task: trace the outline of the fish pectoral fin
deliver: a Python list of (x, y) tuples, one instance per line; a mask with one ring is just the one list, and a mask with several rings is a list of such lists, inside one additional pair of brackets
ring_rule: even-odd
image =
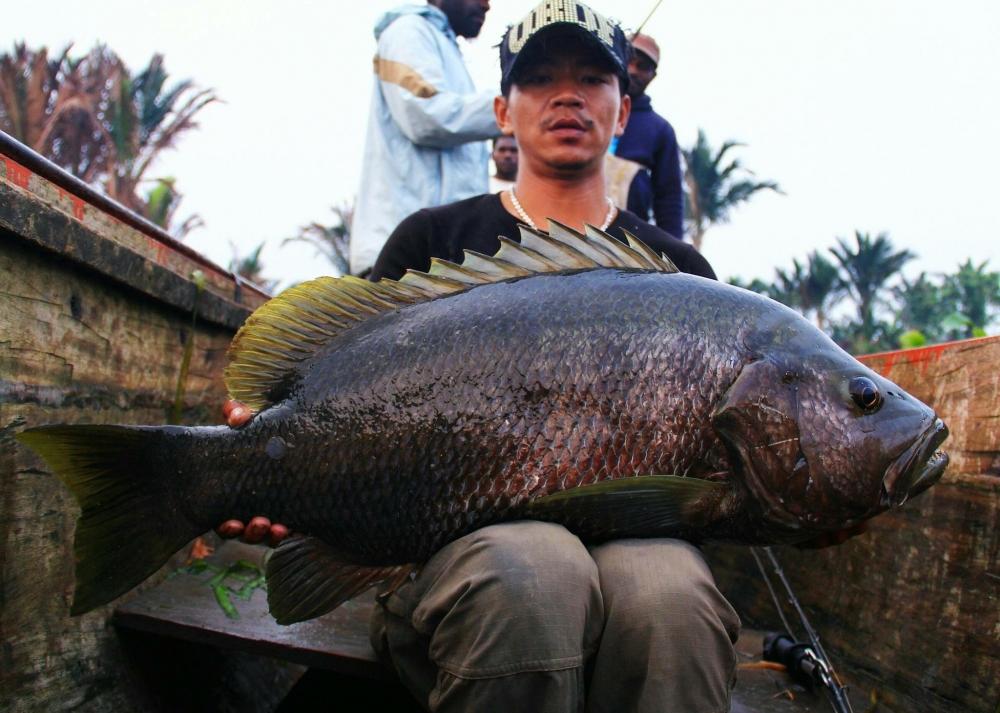
[(367, 566), (345, 562), (342, 555), (334, 548), (317, 538), (299, 536), (283, 541), (268, 557), (265, 570), (270, 613), (279, 624), (286, 625), (317, 617), (330, 611), (373, 586), (387, 580), (396, 583), (407, 575), (414, 565)]
[(726, 485), (696, 478), (671, 475), (650, 475), (615, 479), (567, 489), (533, 500), (524, 507), (524, 515), (529, 518), (558, 522), (585, 539), (603, 540), (620, 537), (664, 535), (704, 525), (710, 517), (715, 504), (727, 489)]

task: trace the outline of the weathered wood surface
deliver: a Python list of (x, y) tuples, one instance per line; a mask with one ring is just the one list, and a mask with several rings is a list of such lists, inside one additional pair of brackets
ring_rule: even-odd
[[(219, 408), (226, 395), (220, 375), (234, 328), (265, 296), (244, 288), (237, 303), (233, 279), (116, 221), (19, 165), (0, 155), (0, 430), (22, 417), (29, 426), (50, 422), (129, 423), (163, 423), (169, 419), (186, 340), (193, 339), (192, 360), (183, 392), (183, 423), (220, 422)], [(31, 453), (0, 436), (0, 711), (149, 711), (146, 694), (129, 682), (121, 644), (108, 624), (111, 606), (71, 619), (68, 608), (73, 588), (72, 539), (78, 510), (71, 496)], [(196, 288), (188, 276), (197, 267), (209, 277), (207, 291), (198, 302), (198, 326), (190, 333)]]
[[(201, 317), (235, 329), (241, 324), (247, 308), (253, 309), (267, 299), (267, 294), (215, 264), (151, 226), (152, 233), (138, 229), (72, 193), (78, 181), (22, 147), (18, 160), (33, 159), (49, 178), (43, 176), (3, 152), (17, 143), (0, 133), (0, 170), (0, 227), (25, 240), (93, 269), (163, 303), (190, 312), (196, 306)], [(206, 288), (195, 306), (195, 290), (189, 279), (196, 270), (203, 274)]]
[[(230, 618), (216, 601), (208, 582), (212, 574), (179, 572), (149, 591), (115, 609), (114, 623), (118, 626), (209, 645), (276, 657), (304, 665), (372, 678), (386, 678), (390, 675), (378, 662), (369, 641), (368, 620), (373, 605), (374, 589), (320, 618), (287, 626), (278, 625), (268, 612), (265, 589), (257, 589), (247, 601), (231, 598), (239, 618)], [(267, 548), (230, 542), (222, 545), (207, 561), (223, 567), (241, 559), (261, 566)]]
[[(849, 680), (880, 697), (883, 710), (929, 713), (995, 713), (1000, 697), (1000, 569), (998, 565), (1000, 506), (1000, 336), (867, 357), (863, 361), (936, 409), (952, 430), (944, 446), (952, 462), (939, 484), (900, 509), (871, 520), (869, 532), (838, 547), (813, 552), (780, 547), (777, 553), (809, 615)], [(749, 623), (777, 628), (778, 620), (754, 562), (744, 548), (714, 546), (708, 549), (719, 584)]]
[[(277, 625), (268, 612), (265, 590), (257, 589), (247, 601), (230, 597), (239, 618), (229, 618), (218, 603), (209, 584), (214, 572), (191, 573), (179, 569), (159, 585), (117, 607), (113, 621), (118, 628), (225, 649), (222, 658), (232, 651), (270, 656), (333, 673), (325, 683), (322, 676), (312, 675), (313, 687), (325, 690), (335, 681), (337, 699), (352, 698), (354, 690), (367, 690), (369, 683), (345, 680), (341, 674), (382, 681), (389, 687), (395, 676), (380, 664), (369, 642), (369, 620), (374, 601), (374, 591), (369, 591), (323, 617), (289, 626)], [(743, 713), (827, 713), (829, 706), (823, 691), (808, 691), (797, 685), (783, 672), (754, 668), (740, 668), (734, 696), (735, 708)], [(227, 541), (206, 560), (222, 569), (240, 560), (262, 565), (266, 548)], [(760, 631), (744, 630), (737, 645), (737, 656), (739, 664), (752, 664), (761, 661), (763, 635)], [(852, 698), (859, 711), (864, 701), (862, 691), (852, 691)], [(146, 675), (156, 675), (155, 671), (146, 671)], [(311, 697), (323, 696), (313, 691)]]

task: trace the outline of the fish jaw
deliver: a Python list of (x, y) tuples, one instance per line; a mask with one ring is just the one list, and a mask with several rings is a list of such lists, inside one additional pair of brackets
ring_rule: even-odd
[(949, 429), (939, 417), (890, 465), (883, 479), (880, 506), (884, 509), (900, 506), (910, 498), (926, 490), (939, 480), (949, 462), (949, 455), (937, 449), (949, 435)]

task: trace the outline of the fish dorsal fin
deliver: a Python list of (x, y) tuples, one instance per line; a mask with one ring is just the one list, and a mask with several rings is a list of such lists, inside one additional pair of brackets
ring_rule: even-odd
[(343, 331), (372, 316), (409, 304), (426, 300), (431, 295), (419, 285), (410, 285), (388, 280), (374, 283), (355, 277), (322, 277), (292, 287), (260, 307), (247, 319), (234, 338), (229, 349), (230, 362), (223, 373), (230, 397), (242, 402), (253, 410), (260, 410), (284, 397), (295, 366)]
[(492, 257), (466, 249), (461, 265), (434, 257), (428, 272), (410, 270), (398, 281), (384, 279), (376, 283), (350, 276), (337, 278), (323, 276), (288, 289), (256, 310), (242, 326), (229, 348), (230, 362), (224, 373), (230, 397), (257, 411), (284, 398), (295, 384), (296, 366), (344, 331), (369, 318), (407, 305), (466, 290), (478, 285), (537, 274), (605, 267), (677, 273), (677, 266), (626, 232), (627, 245), (591, 225), (582, 234), (550, 219), (548, 234), (519, 225), (521, 243), (500, 236), (500, 250)]

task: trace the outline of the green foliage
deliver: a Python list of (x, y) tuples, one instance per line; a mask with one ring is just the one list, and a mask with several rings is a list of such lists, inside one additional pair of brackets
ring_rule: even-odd
[[(765, 294), (809, 316), (847, 350), (857, 354), (900, 348), (912, 348), (936, 342), (986, 335), (986, 329), (1000, 317), (1000, 273), (988, 270), (986, 261), (976, 265), (970, 259), (959, 265), (955, 273), (932, 276), (922, 272), (912, 281), (901, 274), (902, 267), (915, 257), (909, 250), (896, 250), (887, 234), (872, 235), (856, 231), (853, 245), (841, 238), (830, 251), (837, 263), (831, 262), (815, 251), (808, 256), (805, 264), (794, 258), (790, 269), (777, 268), (771, 284), (755, 278), (749, 285), (738, 278), (731, 279), (730, 283)], [(833, 321), (828, 316), (845, 296), (853, 309), (847, 312), (840, 310)]]
[(974, 265), (971, 259), (967, 259), (959, 268), (955, 274), (946, 277), (942, 293), (956, 304), (956, 312), (967, 320), (959, 330), (960, 336), (971, 337), (977, 336), (977, 330), (982, 333), (992, 321), (995, 315), (993, 308), (1000, 307), (1000, 273), (987, 271), (987, 261)]
[(769, 295), (772, 288), (772, 286), (766, 282), (758, 278), (754, 278), (748, 283), (744, 282), (740, 277), (733, 277), (728, 280), (729, 284), (761, 294)]
[(906, 349), (921, 347), (927, 345), (927, 339), (925, 335), (918, 330), (909, 330), (899, 335), (899, 344), (901, 348)]
[(909, 281), (902, 277), (899, 285), (893, 288), (896, 307), (896, 317), (902, 326), (922, 333), (931, 344), (954, 338), (948, 331), (946, 318), (957, 310), (957, 305), (954, 299), (946, 293), (941, 282), (922, 272), (915, 280)]
[(345, 204), (340, 206), (335, 206), (331, 209), (337, 220), (328, 226), (318, 222), (314, 222), (299, 228), (298, 235), (282, 240), (282, 245), (292, 242), (303, 242), (310, 245), (331, 264), (339, 275), (349, 275), (349, 248), (350, 234), (353, 217), (353, 205)]
[(776, 268), (776, 278), (767, 293), (774, 299), (799, 310), (807, 316), (812, 316), (821, 328), (825, 328), (827, 323), (827, 312), (830, 304), (843, 294), (845, 284), (836, 266), (815, 250), (807, 258), (805, 266), (794, 258), (792, 269), (788, 271)]
[(212, 591), (217, 603), (228, 618), (239, 619), (240, 615), (232, 597), (242, 601), (249, 601), (257, 589), (266, 590), (266, 577), (264, 571), (258, 564), (245, 560), (238, 560), (224, 567), (209, 562), (204, 559), (195, 559), (188, 565), (171, 573), (169, 578), (183, 574), (197, 577), (209, 572), (212, 576), (204, 582)]
[(261, 256), (265, 243), (261, 243), (247, 255), (241, 256), (238, 252), (236, 246), (232, 244), (233, 256), (229, 268), (232, 273), (256, 285), (267, 292), (272, 292), (278, 281), (266, 279), (263, 274), (265, 269)]
[(886, 233), (880, 233), (873, 239), (870, 234), (855, 231), (855, 246), (850, 246), (844, 239), (838, 238), (836, 247), (829, 249), (840, 265), (843, 276), (843, 282), (854, 302), (858, 312), (859, 331), (854, 347), (869, 351), (877, 347), (887, 348), (887, 342), (883, 341), (887, 334), (887, 326), (876, 321), (876, 311), (882, 302), (890, 281), (898, 277), (903, 266), (915, 257), (909, 250), (895, 251)]
[[(186, 132), (195, 127), (194, 117), (207, 105), (218, 100), (212, 91), (197, 89), (189, 79), (168, 86), (162, 55), (154, 55), (147, 66), (134, 76), (114, 52), (100, 43), (84, 57), (70, 57), (70, 46), (53, 60), (45, 47), (32, 51), (23, 44), (15, 44), (13, 52), (0, 54), (0, 129), (86, 182), (102, 189), (109, 197), (167, 229), (175, 210), (165, 210), (162, 202), (154, 208), (140, 194), (139, 188), (154, 161)], [(195, 215), (174, 232), (178, 237), (202, 223)], [(150, 192), (163, 199), (162, 186), (155, 186)], [(181, 195), (174, 192), (173, 209)]]
[(756, 181), (753, 172), (744, 168), (736, 158), (725, 163), (727, 153), (743, 144), (731, 141), (724, 142), (717, 152), (710, 146), (703, 130), (699, 130), (697, 141), (693, 147), (681, 150), (685, 161), (685, 213), (694, 246), (700, 251), (705, 233), (712, 224), (728, 222), (730, 209), (748, 200), (756, 193), (763, 190), (781, 191), (776, 181)]

